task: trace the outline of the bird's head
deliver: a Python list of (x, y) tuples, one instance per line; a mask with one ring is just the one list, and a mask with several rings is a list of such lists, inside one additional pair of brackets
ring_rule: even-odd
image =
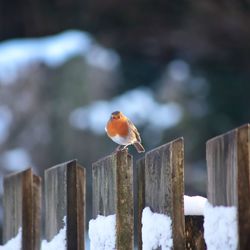
[(117, 120), (122, 118), (123, 116), (122, 112), (118, 111), (116, 111), (111, 114), (111, 118)]

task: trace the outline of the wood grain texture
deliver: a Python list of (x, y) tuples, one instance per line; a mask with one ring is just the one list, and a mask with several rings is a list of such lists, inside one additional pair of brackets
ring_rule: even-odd
[(92, 167), (92, 183), (93, 191), (92, 189), (93, 201), (93, 216), (95, 219), (98, 215), (102, 215), (106, 216), (111, 215), (116, 213), (116, 202), (117, 198), (116, 187), (116, 172), (117, 166), (116, 155), (114, 154), (101, 159), (94, 163)]
[(41, 217), (40, 210), (41, 212), (41, 181), (40, 177), (33, 175), (32, 171), (33, 170), (29, 169), (22, 172), (8, 176), (4, 180), (4, 223), (3, 234), (4, 242), (6, 242), (17, 234), (20, 227), (22, 228), (22, 249), (32, 250), (36, 250), (40, 249)]
[(248, 124), (238, 129), (238, 133), (237, 154), (238, 176), (238, 186), (237, 184), (238, 192), (238, 216), (239, 238), (239, 249), (249, 249), (250, 243), (250, 236), (249, 238), (250, 232), (250, 125)]
[(132, 157), (125, 151), (123, 152), (117, 152), (116, 156), (117, 158), (116, 191), (117, 189), (116, 214), (116, 229), (117, 231), (116, 246), (118, 250), (125, 250), (134, 249), (134, 223), (133, 188), (133, 174)]
[(113, 214), (116, 214), (116, 250), (132, 250), (134, 242), (133, 241), (134, 228), (133, 219), (133, 174), (132, 157), (125, 151), (121, 151), (104, 158), (94, 163), (92, 168), (93, 182), (93, 215), (94, 219), (99, 214), (106, 216)]
[(205, 250), (206, 248), (206, 246), (204, 238), (204, 227), (203, 229), (204, 217), (202, 216), (185, 216), (185, 228), (186, 246), (185, 250)]
[(172, 221), (173, 249), (185, 249), (184, 222), (184, 183), (184, 148), (183, 137), (176, 140), (155, 149), (146, 154), (145, 163), (145, 206), (149, 206), (153, 212), (166, 214), (171, 217)]
[(45, 231), (46, 239), (50, 240), (58, 233), (60, 229), (64, 227), (63, 219), (66, 215), (67, 228), (66, 226), (67, 246), (67, 250), (81, 250), (85, 248), (84, 240), (85, 234), (85, 212), (86, 178), (85, 169), (78, 164), (76, 160), (63, 163), (46, 170), (45, 173), (45, 215), (46, 219), (45, 224)]
[(76, 161), (71, 161), (73, 162), (68, 163), (67, 168), (67, 250), (81, 250), (85, 248), (85, 216), (86, 210), (85, 212), (86, 202), (86, 175), (85, 168), (81, 167)]
[[(33, 194), (33, 201), (32, 203), (33, 207), (32, 211), (33, 217), (33, 234), (37, 236), (33, 237), (33, 244), (34, 248), (32, 249), (40, 249), (41, 239), (41, 218), (42, 198), (42, 182), (41, 177), (34, 175), (33, 176), (33, 191), (32, 196)], [(28, 236), (29, 238), (31, 237), (29, 236)]]
[(230, 206), (236, 206), (238, 213), (239, 249), (249, 249), (250, 243), (250, 198), (250, 139), (250, 125), (248, 124), (207, 141), (207, 158), (208, 180), (208, 199), (211, 204), (215, 206), (219, 205)]
[(207, 196), (210, 203), (217, 206), (221, 205), (226, 206), (237, 206), (237, 156), (237, 132), (238, 131), (234, 130), (229, 133), (217, 137), (207, 142), (206, 153), (207, 162), (208, 180), (208, 192)]
[(66, 178), (67, 162), (62, 164), (58, 165), (48, 169), (45, 172), (45, 179), (44, 183), (45, 191), (45, 234), (46, 240), (50, 241), (58, 233), (60, 229), (64, 227), (63, 219), (67, 214), (66, 207), (67, 209), (67, 185)]
[(145, 158), (140, 158), (142, 159), (138, 160), (136, 165), (137, 167), (137, 185), (138, 193), (137, 191), (138, 201), (138, 227), (137, 225), (138, 231), (138, 249), (141, 250), (142, 250), (142, 213), (145, 206)]

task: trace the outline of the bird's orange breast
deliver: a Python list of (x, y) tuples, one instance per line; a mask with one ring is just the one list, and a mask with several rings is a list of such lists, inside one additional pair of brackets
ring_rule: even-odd
[(114, 120), (116, 119), (110, 119), (107, 125), (107, 132), (110, 137), (116, 136), (117, 135), (125, 137), (128, 135), (129, 130), (127, 121), (122, 119)]

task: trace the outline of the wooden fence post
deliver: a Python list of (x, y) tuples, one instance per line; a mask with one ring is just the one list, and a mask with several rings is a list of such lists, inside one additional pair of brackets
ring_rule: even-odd
[[(147, 153), (145, 157), (145, 163), (143, 159), (137, 162), (138, 166), (138, 183), (139, 187), (138, 194), (139, 210), (138, 208), (139, 224), (140, 224), (142, 209), (148, 206), (151, 208), (152, 212), (165, 214), (171, 217), (172, 225), (173, 249), (185, 249), (185, 245), (184, 226), (185, 224), (184, 217), (184, 145), (183, 138), (180, 138), (169, 143), (159, 147)], [(141, 243), (141, 236), (139, 236), (139, 244)], [(138, 248), (142, 249), (141, 244)], [(144, 194), (140, 192), (145, 192), (145, 196)]]
[(133, 234), (134, 230), (133, 219), (133, 177), (132, 156), (127, 153), (127, 151), (123, 151), (108, 156), (94, 163), (92, 168), (93, 184), (93, 217), (95, 218), (99, 215), (109, 216), (108, 215), (116, 214), (116, 250), (133, 250)]
[(45, 174), (45, 235), (47, 240), (51, 240), (58, 233), (60, 229), (64, 227), (63, 219), (66, 215), (66, 238), (67, 250), (81, 250), (85, 249), (84, 238), (85, 240), (85, 207), (86, 185), (86, 179), (85, 168), (79, 165), (76, 160), (74, 160), (60, 164), (46, 170)]
[(224, 206), (236, 206), (238, 215), (238, 237), (239, 235), (238, 247), (242, 250), (249, 249), (250, 243), (249, 235), (250, 235), (250, 185), (250, 125), (248, 124), (235, 129), (227, 133), (212, 139), (207, 142), (207, 148), (206, 152), (207, 156), (208, 182), (208, 199), (211, 204), (215, 206), (223, 205)]
[(33, 174), (31, 169), (27, 169), (27, 170), (17, 173), (8, 176), (4, 178), (4, 195), (3, 199), (4, 211), (3, 238), (4, 243), (17, 235), (19, 228), (22, 228), (22, 250), (40, 250), (40, 234), (41, 230), (40, 226), (41, 218), (41, 178)]

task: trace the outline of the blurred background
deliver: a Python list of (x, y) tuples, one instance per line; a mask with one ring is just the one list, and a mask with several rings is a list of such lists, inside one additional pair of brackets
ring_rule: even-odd
[[(88, 188), (91, 189), (91, 163), (112, 152), (116, 146), (105, 134), (104, 127), (112, 111), (121, 110), (134, 122), (140, 131), (144, 146), (148, 150), (181, 136), (185, 137), (185, 193), (192, 195), (206, 195), (206, 177), (205, 144), (208, 139), (248, 122), (250, 115), (250, 4), (250, 0), (214, 1), (189, 1), (185, 0), (173, 1), (162, 0), (148, 1), (131, 0), (123, 1), (46, 0), (42, 1), (15, 0), (11, 1), (1, 0), (0, 5), (0, 196), (3, 192), (3, 176), (14, 171), (19, 171), (32, 166), (37, 174), (43, 176), (44, 169), (65, 161), (76, 158), (87, 168)], [(87, 204), (91, 204), (91, 192), (87, 192)], [(135, 161), (140, 156), (131, 148)], [(91, 207), (87, 211), (87, 217), (91, 218)]]

